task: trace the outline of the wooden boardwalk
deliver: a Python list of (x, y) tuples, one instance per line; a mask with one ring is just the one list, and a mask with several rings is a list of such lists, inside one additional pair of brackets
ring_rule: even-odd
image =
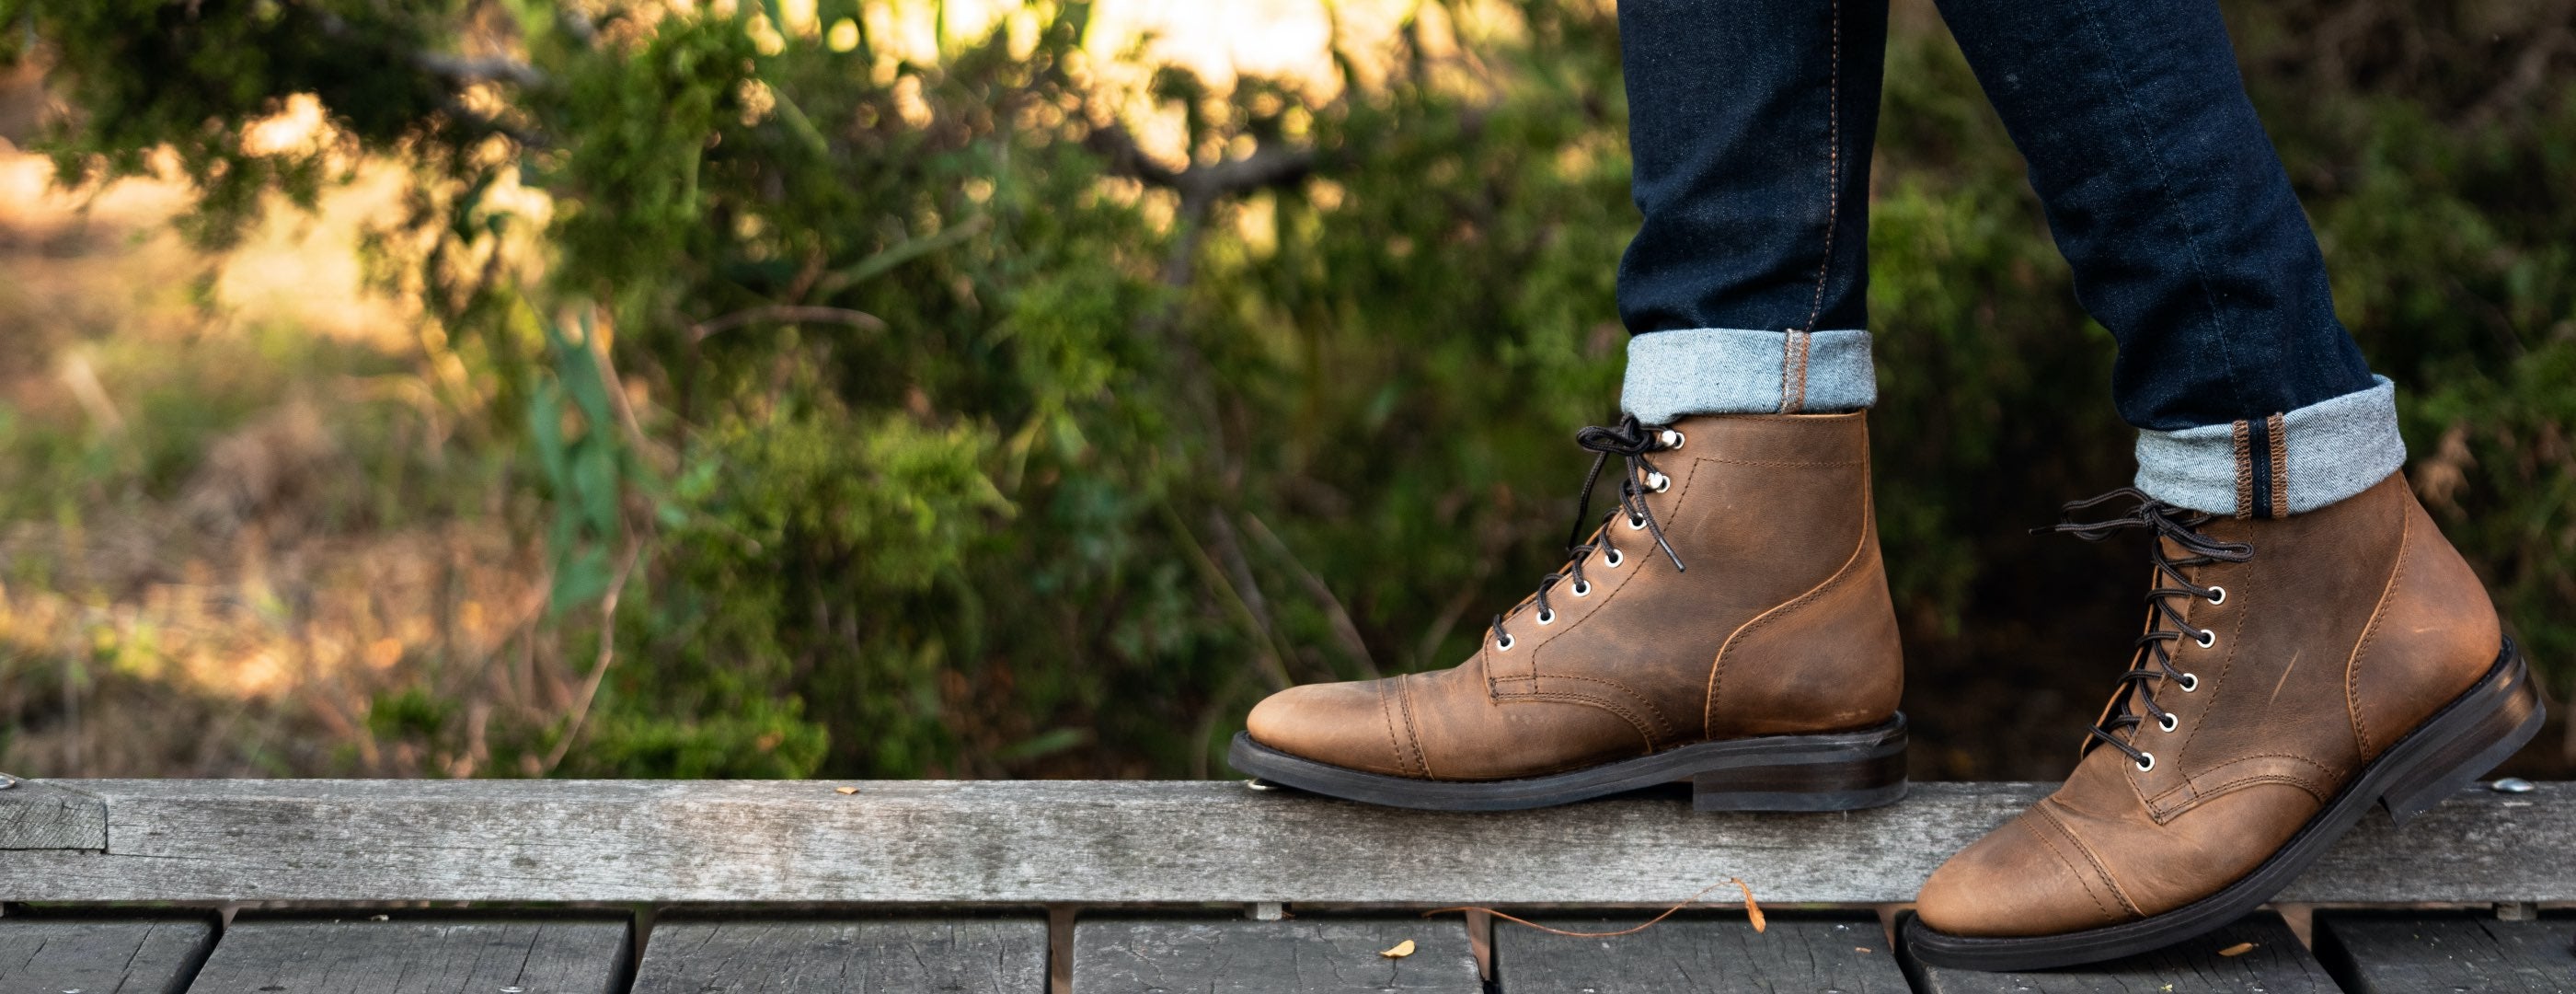
[[(224, 994), (697, 994), (771, 992), (993, 992), (997, 994), (1327, 994), (1412, 991), (1466, 994), (1682, 994), (1686, 992), (2324, 992), (2576, 991), (2576, 786), (2547, 783), (2528, 793), (2467, 792), (2400, 832), (2368, 827), (2292, 888), (2284, 903), (2184, 946), (2097, 967), (2009, 975), (1925, 968), (1890, 941), (1889, 925), (1939, 856), (2008, 815), (2039, 788), (1988, 784), (1926, 785), (1896, 808), (1832, 815), (1696, 815), (1675, 799), (1632, 798), (1512, 815), (1423, 815), (1208, 783), (492, 783), (60, 781), (0, 792), (0, 993), (217, 992)], [(1615, 932), (1715, 880), (1744, 878), (1762, 902), (1768, 927), (1757, 932), (1729, 886), (1696, 907), (1632, 936), (1575, 938), (1430, 907), (1489, 904), (1567, 932)]]

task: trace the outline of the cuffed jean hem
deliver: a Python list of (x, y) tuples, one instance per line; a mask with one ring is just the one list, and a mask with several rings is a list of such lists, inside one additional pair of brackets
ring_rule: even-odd
[(2398, 430), (2392, 381), (2375, 375), (2376, 386), (2261, 419), (2167, 431), (2141, 431), (2136, 446), (2138, 489), (2159, 500), (2207, 513), (2260, 518), (2281, 517), (2323, 507), (2366, 490), (2403, 466), (2406, 451)]
[(1831, 413), (1865, 409), (1875, 402), (1875, 378), (1868, 332), (1861, 330), (1790, 332), (1737, 329), (1686, 329), (1639, 334), (1631, 338), (1622, 394), (1622, 409), (1647, 424), (1663, 424), (1690, 415), (1761, 413)]

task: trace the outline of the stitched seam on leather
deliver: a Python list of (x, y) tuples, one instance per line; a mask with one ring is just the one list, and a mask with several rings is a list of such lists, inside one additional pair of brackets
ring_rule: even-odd
[(2012, 821), (2013, 824), (2040, 846), (2040, 852), (2046, 852), (2066, 869), (2066, 875), (2076, 879), (2076, 884), (2084, 893), (2084, 899), (2094, 902), (2094, 912), (2102, 912), (2102, 917), (2116, 923), (2120, 917), (2120, 912), (2112, 912), (2109, 904), (2102, 904), (2102, 896), (2094, 893), (2094, 889), (2084, 885), (2084, 869), (2073, 860), (2069, 860), (2048, 835), (2030, 827), (2030, 821)]
[(1875, 536), (1870, 501), (1865, 498), (1863, 503), (1862, 526), (1853, 552), (1836, 572), (1808, 591), (1765, 611), (1737, 628), (1722, 644), (1714, 660), (1704, 697), (1702, 738), (1712, 737), (1716, 701), (1719, 697), (1728, 653), (1739, 638), (1764, 626), (1794, 607), (1820, 598), (1824, 593), (1851, 574)]
[(2083, 885), (2082, 880), (2085, 868), (2078, 865), (2064, 853), (2060, 845), (2048, 833), (2033, 827), (2025, 820), (2017, 820), (2014, 824), (2064, 867), (2070, 875), (2078, 880), (2080, 889), (2105, 920), (2118, 921), (2120, 914), (2103, 902), (2101, 896), (2092, 887)]
[(2130, 914), (2145, 917), (2144, 913), (2111, 875), (2096, 853), (2057, 816), (2047, 808), (2053, 799), (2043, 799), (2042, 803), (2034, 806), (2033, 811), (2042, 816), (2057, 833), (2083, 855), (2103, 884)]
[(2358, 664), (2374, 642), (2398, 584), (2405, 573), (2413, 534), (2413, 514), (2400, 513), (2401, 533), (2399, 547), (2388, 579), (2360, 638), (2347, 660), (2346, 688), (2348, 713), (2351, 720), (2359, 756), (2366, 760), (2372, 756), (2371, 743), (2359, 699)]
[(2264, 783), (2283, 783), (2299, 787), (2321, 802), (2329, 798), (2331, 793), (2318, 784), (2303, 778), (2288, 774), (2255, 774), (2234, 779), (2211, 787), (2203, 796), (2203, 800), (2219, 796), (2241, 787)]
[(1410, 691), (1409, 674), (1398, 680), (1399, 707), (1405, 722), (1406, 738), (1411, 747), (1414, 759), (1425, 778), (1437, 778), (1427, 760), (1427, 755), (1422, 747), (1414, 717), (1414, 703)]
[(1730, 464), (1771, 467), (1810, 468), (1834, 468), (1866, 465), (1866, 460), (1832, 461), (1833, 462), (1756, 460), (1738, 459), (1714, 456), (1702, 456), (1697, 458), (1702, 461), (1726, 463)]
[(1626, 720), (1644, 738), (1646, 750), (1653, 751), (1656, 743), (1651, 730), (1635, 715), (1615, 701), (1562, 691), (1552, 691), (1520, 695), (1517, 700), (1586, 704), (1612, 713)]
[[(1383, 684), (1378, 687), (1377, 697), (1381, 712), (1381, 723), (1385, 730), (1390, 748), (1390, 754), (1397, 769), (1407, 771), (1414, 769), (1408, 762), (1404, 747), (1398, 736), (1396, 719), (1390, 709), (1389, 685)], [(1392, 683), (1400, 684), (1404, 677), (1399, 675)]]
[[(1633, 697), (1636, 705), (1652, 718), (1661, 734), (1666, 738), (1673, 738), (1671, 724), (1647, 696), (1635, 688), (1615, 680), (1605, 678), (1567, 674), (1551, 674), (1545, 679), (1554, 680), (1575, 680), (1607, 685)], [(1539, 690), (1531, 693), (1544, 693)]]
[[(2151, 810), (2160, 824), (2179, 814), (2240, 786), (2253, 782), (2272, 781), (2292, 783), (2305, 789), (2322, 802), (2332, 795), (2320, 782), (2285, 774), (2251, 774), (2214, 784), (2204, 784), (2187, 777), (2185, 784), (2158, 795), (2150, 804)], [(2285, 759), (2315, 768), (2327, 781), (2334, 777), (2334, 769), (2309, 757), (2287, 753), (2256, 753), (2241, 756), (2215, 768), (2221, 770), (2259, 759)], [(2192, 792), (2192, 796), (2168, 805), (2166, 799), (2186, 789)]]

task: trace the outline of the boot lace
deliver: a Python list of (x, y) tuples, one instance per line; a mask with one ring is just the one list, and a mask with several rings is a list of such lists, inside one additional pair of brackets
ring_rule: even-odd
[[(2157, 500), (2134, 488), (2122, 488), (2096, 497), (2064, 504), (2062, 523), (2042, 530), (2070, 534), (2087, 541), (2101, 541), (2127, 529), (2146, 528), (2160, 540), (2152, 543), (2151, 558), (2156, 568), (2152, 587), (2144, 597), (2151, 609), (2148, 630), (2136, 640), (2136, 654), (2103, 718), (2091, 729), (2086, 749), (2105, 743), (2125, 754), (2143, 771), (2154, 769), (2154, 754), (2135, 745), (2135, 733), (2121, 735), (2152, 720), (2162, 731), (2173, 732), (2179, 720), (2155, 701), (2154, 690), (2168, 682), (2186, 694), (2198, 689), (2198, 676), (2174, 666), (2172, 650), (2179, 640), (2189, 638), (2205, 649), (2216, 644), (2215, 630), (2193, 628), (2176, 605), (2176, 598), (2199, 597), (2217, 605), (2227, 598), (2223, 586), (2198, 586), (2185, 577), (2185, 568), (2218, 562), (2244, 562), (2254, 555), (2249, 544), (2218, 541), (2196, 530), (2216, 517)], [(2135, 503), (2124, 515), (2090, 523), (2073, 520), (2075, 513), (2124, 499)], [(2180, 557), (2169, 556), (2163, 540), (2169, 540), (2184, 552)]]
[[(1506, 618), (1524, 605), (1536, 605), (1535, 622), (1543, 626), (1554, 622), (1555, 612), (1549, 600), (1552, 590), (1566, 583), (1575, 597), (1587, 596), (1592, 586), (1582, 570), (1595, 552), (1603, 556), (1606, 567), (1617, 568), (1626, 558), (1609, 540), (1609, 517), (1624, 511), (1629, 530), (1646, 530), (1679, 572), (1687, 569), (1666, 539), (1645, 498), (1669, 489), (1672, 480), (1655, 465), (1650, 453), (1678, 448), (1686, 442), (1683, 433), (1664, 426), (1646, 425), (1630, 414), (1613, 426), (1587, 426), (1576, 433), (1576, 445), (1596, 454), (1578, 498), (1578, 510), (1567, 540), (1567, 567), (1543, 576), (1536, 593), (1509, 612), (1495, 615), (1489, 625), (1498, 650), (1508, 651), (1516, 641), (1505, 625)], [(1609, 456), (1621, 455), (1626, 465), (1611, 515), (1605, 515), (1592, 543), (1582, 541), (1594, 491)]]

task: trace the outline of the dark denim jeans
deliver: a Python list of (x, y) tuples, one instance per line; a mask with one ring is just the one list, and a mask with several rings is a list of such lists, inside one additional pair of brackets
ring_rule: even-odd
[[(2142, 482), (2169, 500), (2234, 513), (2289, 513), (2358, 492), (2402, 462), (2390, 400), (2334, 314), (2322, 257), (2279, 161), (2246, 96), (2215, 0), (1939, 0), (1942, 13), (2021, 152), (2083, 306), (2117, 338), (2113, 394), (2122, 417), (2141, 430)], [(1819, 351), (1866, 327), (1866, 203), (1886, 32), (1886, 0), (1622, 0), (1620, 6), (1636, 196), (1645, 219), (1619, 270), (1619, 304), (1634, 341), (1628, 403), (1643, 416), (1743, 411), (1778, 378), (1781, 411), (1862, 407), (1875, 395), (1865, 372)], [(1746, 370), (1740, 356), (1772, 349), (1782, 356)], [(1707, 386), (1730, 375), (1756, 386)]]

